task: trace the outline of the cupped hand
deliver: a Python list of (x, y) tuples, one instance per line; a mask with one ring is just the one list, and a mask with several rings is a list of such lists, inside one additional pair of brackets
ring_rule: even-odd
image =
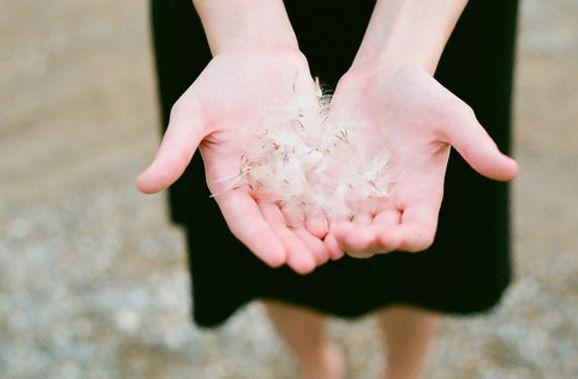
[(501, 153), (494, 142), (477, 120), (471, 108), (445, 88), (426, 72), (415, 69), (383, 70), (368, 68), (352, 70), (341, 79), (334, 94), (332, 108), (341, 112), (345, 110), (372, 126), (373, 130), (367, 133), (368, 140), (383, 136), (392, 157), (387, 169), (392, 175), (392, 194), (385, 200), (368, 200), (363, 206), (359, 206), (350, 219), (329, 219), (330, 231), (325, 240), (335, 242), (350, 255), (361, 258), (395, 250), (413, 252), (425, 250), (433, 243), (442, 199), (445, 172), (452, 145), (472, 168), (482, 175), (495, 180), (506, 181), (515, 177), (518, 170), (517, 162)]
[(266, 264), (275, 267), (287, 264), (298, 273), (306, 274), (329, 259), (329, 251), (321, 240), (327, 232), (327, 221), (319, 215), (312, 215), (304, 222), (289, 226), (280, 208), (274, 203), (255, 199), (250, 188), (239, 181), (243, 150), (250, 139), (255, 137), (262, 120), (269, 118), (280, 105), (289, 103), (296, 86), (310, 87), (313, 96), (314, 89), (306, 60), (297, 50), (283, 48), (249, 48), (218, 53), (198, 78), (173, 106), (168, 127), (154, 161), (137, 179), (138, 189), (146, 193), (155, 193), (167, 188), (181, 176), (198, 146), (204, 163), (207, 183), (232, 233)]

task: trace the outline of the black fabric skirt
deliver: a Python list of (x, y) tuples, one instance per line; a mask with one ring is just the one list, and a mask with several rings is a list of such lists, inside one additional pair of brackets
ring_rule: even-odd
[[(201, 158), (197, 153), (183, 177), (170, 188), (169, 197), (172, 220), (186, 229), (193, 300), (192, 313), (197, 324), (205, 327), (219, 325), (240, 307), (253, 299), (278, 299), (340, 317), (356, 317), (391, 304), (409, 304), (450, 314), (469, 314), (488, 310), (500, 300), (511, 279), (508, 184), (495, 182), (477, 175), (456, 153), (452, 152), (447, 173), (445, 195), (441, 210), (438, 234), (433, 246), (427, 251), (419, 254), (392, 253), (361, 261), (347, 257), (318, 268), (311, 275), (299, 276), (286, 267), (271, 270), (232, 236), (206, 186)], [(504, 152), (510, 149), (511, 99), (517, 5), (515, 0), (471, 0), (462, 16), (445, 50), (436, 74), (440, 82), (473, 107), (479, 119)], [(328, 0), (304, 1), (286, 1), (287, 10), (302, 50), (308, 58), (312, 72), (331, 86), (348, 70), (360, 43), (374, 4), (369, 0), (332, 1)], [(201, 72), (211, 58), (201, 24), (189, 0), (152, 0), (152, 13), (154, 41), (163, 126), (167, 124), (171, 106)]]

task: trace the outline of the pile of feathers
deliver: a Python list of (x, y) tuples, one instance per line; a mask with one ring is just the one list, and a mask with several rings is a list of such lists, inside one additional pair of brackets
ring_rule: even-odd
[(352, 214), (357, 203), (369, 198), (385, 199), (389, 196), (391, 184), (387, 169), (390, 155), (382, 136), (368, 135), (372, 130), (367, 123), (343, 111), (337, 111), (331, 107), (331, 96), (322, 92), (318, 78), (315, 82), (315, 97), (303, 96), (293, 87), (290, 104), (282, 104), (277, 116), (266, 120), (244, 149), (240, 170), (236, 175), (235, 185), (242, 183), (253, 189), (255, 198), (273, 201), (286, 209), (313, 210), (320, 210), (331, 216), (348, 216)]

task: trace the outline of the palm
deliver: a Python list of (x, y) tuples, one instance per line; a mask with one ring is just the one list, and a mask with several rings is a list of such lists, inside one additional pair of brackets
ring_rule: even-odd
[(138, 186), (143, 192), (151, 193), (164, 189), (181, 176), (198, 145), (204, 162), (208, 187), (215, 198), (231, 231), (261, 259), (271, 266), (277, 266), (286, 263), (298, 272), (305, 273), (326, 261), (329, 253), (320, 239), (326, 234), (326, 227), (318, 220), (309, 221), (313, 234), (301, 226), (288, 227), (281, 211), (275, 204), (254, 199), (250, 189), (235, 180), (240, 171), (243, 151), (249, 139), (254, 137), (263, 120), (271, 117), (281, 104), (289, 101), (294, 85), (306, 85), (311, 82), (307, 64), (300, 54), (290, 51), (240, 51), (223, 53), (216, 56), (193, 84), (174, 105), (169, 126), (154, 162), (138, 179)]
[(391, 197), (384, 201), (373, 201), (372, 205), (356, 212), (352, 220), (330, 220), (332, 234), (351, 255), (362, 257), (393, 250), (420, 251), (430, 246), (434, 239), (438, 215), (442, 199), (444, 178), (451, 145), (455, 147), (475, 170), (484, 175), (497, 180), (508, 180), (515, 176), (517, 169), (516, 163), (499, 152), (491, 139), (478, 123), (468, 106), (452, 94), (426, 73), (413, 70), (406, 70), (388, 74), (374, 74), (362, 72), (347, 75), (340, 82), (336, 90), (333, 106), (353, 111), (375, 129), (367, 137), (374, 139), (376, 134), (383, 136), (392, 157), (388, 170), (392, 173), (393, 188)]

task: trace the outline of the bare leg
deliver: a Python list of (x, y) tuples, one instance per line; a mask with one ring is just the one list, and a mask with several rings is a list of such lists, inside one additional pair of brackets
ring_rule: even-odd
[(436, 336), (442, 320), (442, 315), (433, 312), (407, 306), (393, 306), (379, 312), (379, 322), (383, 332), (386, 351), (386, 370), (385, 379), (420, 379), (427, 356), (430, 347)]
[(300, 307), (288, 305), (280, 302), (266, 301), (265, 307), (269, 316), (278, 332), (293, 352), (299, 364), (304, 379), (342, 379), (344, 374), (344, 361), (341, 351), (327, 340), (325, 332), (326, 318), (320, 314)]

